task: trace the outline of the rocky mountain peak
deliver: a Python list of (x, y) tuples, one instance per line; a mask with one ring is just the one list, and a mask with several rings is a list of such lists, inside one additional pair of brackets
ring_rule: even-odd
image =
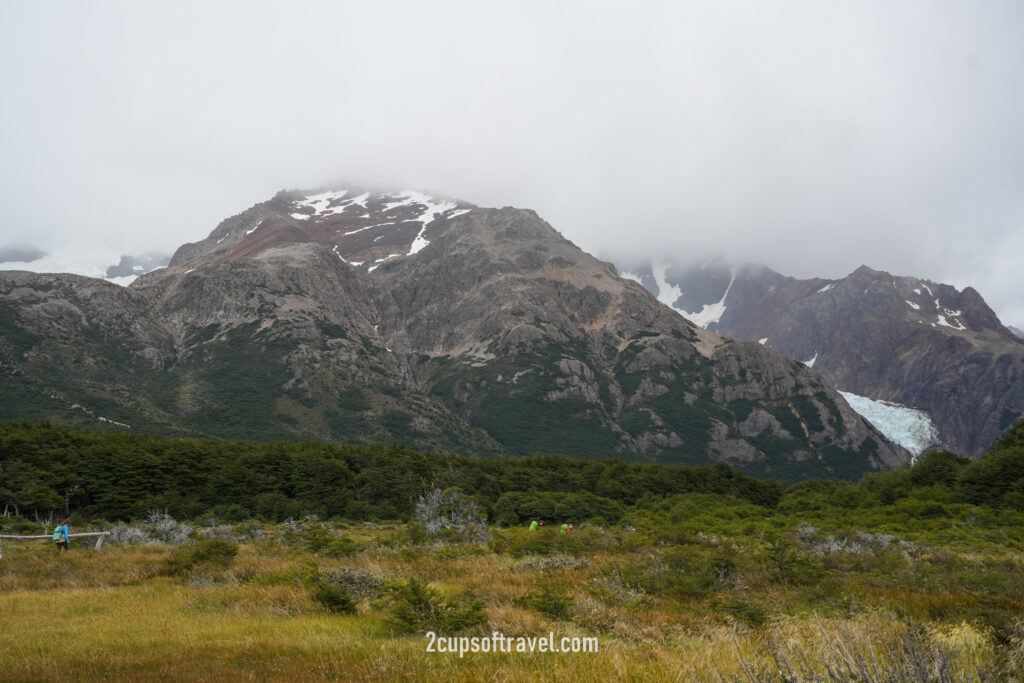
[(248, 257), (272, 246), (296, 243), (316, 243), (325, 246), (344, 262), (371, 271), (394, 257), (415, 255), (430, 242), (433, 224), (470, 212), (477, 207), (469, 203), (414, 190), (387, 192), (350, 187), (309, 191), (281, 191), (272, 199), (224, 221), (203, 241), (181, 246), (172, 259), (169, 266), (187, 268), (206, 261), (223, 261)]

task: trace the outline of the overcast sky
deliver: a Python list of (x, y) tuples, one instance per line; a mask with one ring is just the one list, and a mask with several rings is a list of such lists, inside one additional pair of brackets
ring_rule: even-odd
[(861, 265), (977, 288), (1008, 324), (1024, 325), (1024, 2), (1012, 1), (738, 1), (610, 3), (589, 1), (449, 2), (80, 2), (0, 0), (0, 246), (33, 244), (49, 251), (172, 252), (179, 244), (204, 238), (218, 222), (285, 188), (310, 188), (342, 182), (431, 189), (482, 205), (532, 207), (579, 246), (607, 258), (726, 256), (757, 260), (793, 276), (841, 277)]

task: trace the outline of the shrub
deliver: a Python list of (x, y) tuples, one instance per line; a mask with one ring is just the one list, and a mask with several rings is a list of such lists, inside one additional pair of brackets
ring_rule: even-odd
[(622, 566), (614, 565), (608, 570), (623, 586), (652, 595), (667, 594), (682, 597), (700, 597), (709, 594), (720, 580), (730, 580), (734, 571), (734, 566), (728, 558), (716, 557), (705, 552), (680, 550), (668, 551), (660, 555), (650, 555), (646, 561)]
[(572, 534), (561, 534), (557, 528), (546, 526), (532, 532), (523, 528), (510, 528), (495, 534), (490, 541), (490, 549), (497, 553), (506, 553), (516, 558), (531, 555), (569, 554), (578, 555), (606, 549), (614, 543), (614, 538), (609, 534), (592, 527), (577, 530)]
[(321, 525), (307, 529), (303, 541), (303, 546), (310, 552), (330, 557), (343, 557), (352, 555), (360, 550), (360, 545), (347, 536), (338, 536), (331, 528)]
[(515, 563), (513, 567), (516, 571), (523, 571), (539, 573), (551, 571), (585, 569), (590, 565), (588, 560), (563, 554), (554, 554), (549, 556), (537, 556), (527, 557)]
[(739, 599), (728, 598), (717, 603), (717, 607), (738, 621), (745, 623), (755, 628), (762, 626), (767, 621), (768, 615), (767, 610), (759, 605)]
[(482, 546), (474, 545), (460, 545), (458, 546), (446, 546), (437, 551), (435, 555), (438, 559), (447, 560), (452, 560), (469, 557), (479, 557), (488, 554), (488, 549)]
[(806, 553), (799, 550), (790, 542), (782, 537), (770, 538), (767, 550), (767, 559), (769, 568), (774, 571), (774, 576), (779, 583), (791, 583), (797, 585), (811, 585), (822, 579), (826, 572), (824, 566)]
[(456, 489), (443, 490), (435, 489), (422, 495), (416, 504), (415, 521), (421, 524), (429, 536), (441, 536), (469, 542), (485, 542), (490, 534), (486, 519), (475, 502)]
[(407, 582), (394, 585), (389, 620), (400, 632), (411, 633), (423, 633), (431, 631), (441, 634), (452, 634), (484, 624), (486, 620), (483, 600), (473, 599), (462, 605), (442, 599), (438, 593), (425, 584), (414, 578)]
[(356, 598), (380, 598), (384, 593), (386, 584), (384, 580), (366, 571), (348, 568), (326, 569), (321, 576), (322, 580), (329, 584), (339, 586)]
[(16, 516), (12, 518), (5, 518), (3, 524), (0, 528), (6, 533), (18, 535), (35, 535), (40, 533), (40, 523), (29, 520), (21, 517)]
[(312, 586), (322, 579), (317, 565), (313, 562), (307, 562), (300, 565), (296, 565), (279, 571), (260, 574), (252, 577), (248, 582), (254, 585), (263, 586), (285, 585), (290, 586)]
[(404, 540), (413, 545), (418, 545), (426, 542), (429, 537), (425, 528), (421, 523), (414, 521), (407, 523), (405, 529)]
[(188, 552), (186, 566), (191, 567), (202, 564), (220, 567), (225, 567), (229, 566), (237, 554), (239, 548), (238, 544), (228, 540), (216, 538), (202, 539), (196, 542)]
[(170, 575), (182, 575), (187, 572), (201, 567), (205, 569), (225, 569), (230, 565), (238, 551), (238, 545), (231, 541), (220, 539), (200, 539), (189, 547), (178, 548), (168, 559), (164, 572)]
[(331, 542), (323, 552), (322, 554), (328, 557), (347, 557), (352, 555), (360, 550), (360, 545), (347, 536), (343, 536)]
[(154, 510), (149, 512), (146, 521), (149, 526), (149, 534), (152, 539), (173, 545), (180, 545), (184, 543), (191, 537), (192, 527), (188, 524), (178, 522), (167, 513)]
[(356, 610), (356, 603), (352, 596), (342, 587), (338, 585), (321, 581), (315, 584), (310, 592), (311, 597), (331, 613), (342, 614), (353, 614)]
[(567, 587), (564, 582), (544, 581), (540, 583), (540, 591), (529, 593), (517, 599), (516, 604), (531, 608), (555, 620), (567, 620), (571, 619), (574, 602), (572, 597), (567, 594)]
[(147, 542), (150, 540), (149, 534), (143, 529), (137, 526), (132, 526), (128, 525), (123, 522), (118, 522), (114, 527), (110, 529), (110, 535), (107, 537), (106, 542), (118, 545)]
[(336, 538), (331, 530), (323, 526), (318, 526), (307, 529), (302, 542), (305, 549), (312, 553), (318, 553), (327, 549)]

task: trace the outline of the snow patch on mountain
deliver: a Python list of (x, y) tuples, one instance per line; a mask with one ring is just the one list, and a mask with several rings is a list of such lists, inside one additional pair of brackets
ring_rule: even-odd
[[(344, 235), (350, 235), (367, 230), (410, 222), (418, 222), (422, 224), (406, 255), (414, 255), (430, 244), (425, 235), (426, 227), (439, 218), (452, 218), (465, 213), (471, 209), (459, 209), (458, 202), (433, 197), (423, 192), (412, 190), (402, 191), (376, 196), (375, 201), (382, 203), (380, 207), (373, 209), (377, 216), (388, 220), (346, 231)], [(296, 220), (317, 220), (345, 212), (349, 207), (357, 206), (366, 212), (370, 193), (346, 199), (349, 190), (324, 191), (293, 201), (296, 211), (290, 214)], [(308, 213), (305, 209), (311, 209), (313, 213)]]
[(816, 351), (814, 355), (811, 359), (802, 362), (803, 364), (810, 368), (813, 368), (816, 362), (818, 357), (818, 353)]
[(709, 325), (720, 322), (722, 316), (726, 309), (726, 299), (736, 278), (736, 272), (734, 268), (731, 274), (730, 282), (723, 294), (722, 299), (715, 303), (704, 305), (699, 312), (691, 313), (683, 311), (682, 314), (692, 322), (703, 328), (707, 329)]
[[(951, 324), (944, 315), (940, 314), (938, 316), (938, 324), (944, 326), (954, 329), (962, 331), (968, 329), (957, 320), (953, 319), (953, 323), (956, 324)], [(949, 313), (948, 309), (946, 313)]]
[(396, 208), (406, 206), (422, 207), (417, 216), (407, 220), (420, 221), (425, 226), (435, 220), (440, 215), (457, 208), (457, 203), (451, 201), (438, 199), (419, 191), (406, 190), (389, 196), (397, 198), (385, 206), (382, 212), (387, 213)]
[(332, 248), (333, 253), (335, 253), (341, 261), (345, 263), (349, 263), (340, 252), (339, 249), (338, 245), (334, 245)]
[(920, 311), (920, 305), (919, 305), (908, 300), (905, 300), (906, 302), (910, 307), (916, 311)]
[(425, 239), (424, 234), (428, 221), (425, 220), (416, 237), (413, 241), (407, 254), (410, 256), (416, 254), (429, 244), (429, 241)]
[(851, 408), (871, 423), (888, 438), (907, 449), (916, 458), (928, 448), (939, 444), (938, 432), (927, 413), (900, 404), (877, 400), (844, 391), (839, 391)]
[[(347, 201), (347, 206), (358, 206), (364, 210), (367, 210), (366, 203), (370, 196), (370, 192), (365, 192), (358, 196)], [(368, 217), (368, 213), (367, 215), (362, 217)]]
[(404, 255), (400, 253), (394, 253), (379, 259), (374, 260), (375, 265), (371, 266), (367, 269), (367, 272), (372, 272), (378, 268), (385, 262), (402, 255)]
[(683, 294), (682, 290), (676, 285), (670, 285), (667, 281), (666, 274), (669, 264), (652, 264), (652, 274), (658, 289), (657, 296), (657, 300), (683, 315), (687, 315), (684, 311), (675, 307), (675, 303)]
[[(657, 286), (657, 299), (662, 303), (668, 306), (692, 322), (705, 329), (710, 325), (719, 322), (726, 309), (725, 301), (736, 277), (736, 269), (731, 270), (731, 279), (720, 301), (710, 304), (705, 304), (700, 311), (690, 312), (676, 306), (675, 302), (682, 297), (683, 293), (679, 286), (669, 284), (666, 278), (668, 264), (652, 264), (651, 268), (653, 277)], [(639, 277), (635, 276), (636, 281), (640, 282)]]
[(311, 218), (330, 215), (342, 212), (352, 202), (346, 202), (344, 206), (334, 207), (330, 207), (331, 203), (343, 199), (349, 190), (339, 190), (337, 191), (327, 191), (312, 195), (307, 196), (303, 199), (295, 202), (295, 206), (313, 208), (313, 215), (302, 213), (292, 213), (291, 216), (298, 220), (307, 220)]
[(829, 283), (822, 288), (817, 291), (818, 294), (824, 293), (834, 288), (834, 283)]

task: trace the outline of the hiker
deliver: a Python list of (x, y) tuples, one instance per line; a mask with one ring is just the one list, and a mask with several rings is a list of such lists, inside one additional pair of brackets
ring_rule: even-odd
[(538, 525), (538, 524), (537, 520), (533, 520), (529, 526), (529, 531), (533, 532), (537, 531)]
[(561, 533), (563, 534), (567, 534), (568, 532), (569, 526), (566, 522), (561, 525)]
[(54, 541), (58, 550), (69, 550), (69, 531), (68, 524), (70, 520), (66, 519), (63, 523), (59, 525), (54, 529), (53, 536)]
[(567, 530), (568, 535), (571, 535), (573, 531), (573, 525), (570, 523)]

